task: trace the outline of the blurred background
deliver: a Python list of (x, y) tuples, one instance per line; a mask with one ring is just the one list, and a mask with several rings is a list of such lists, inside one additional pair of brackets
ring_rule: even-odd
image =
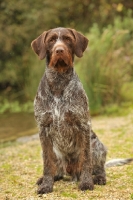
[(133, 1), (131, 0), (75, 0), (69, 0), (65, 1), (59, 0), (18, 0), (1, 0), (0, 3), (0, 114), (0, 139), (3, 140), (9, 139), (9, 133), (11, 140), (19, 136), (32, 134), (37, 131), (33, 113), (33, 102), (40, 79), (44, 73), (45, 65), (45, 61), (40, 61), (31, 49), (30, 45), (32, 40), (39, 36), (42, 32), (51, 28), (60, 27), (68, 27), (73, 28), (82, 33), (89, 39), (89, 46), (81, 59), (75, 58), (75, 68), (83, 84), (89, 99), (90, 108), (92, 116), (103, 114), (109, 115), (114, 114), (120, 115), (129, 112), (133, 107)]

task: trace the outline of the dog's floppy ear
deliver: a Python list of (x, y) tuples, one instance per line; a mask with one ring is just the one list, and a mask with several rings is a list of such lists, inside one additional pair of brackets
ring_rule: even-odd
[(40, 60), (44, 59), (46, 55), (46, 50), (45, 41), (47, 33), (47, 31), (44, 32), (38, 37), (34, 40), (32, 41), (31, 46), (34, 52), (39, 56)]
[(77, 57), (82, 57), (83, 55), (83, 53), (87, 47), (89, 41), (85, 36), (73, 29), (68, 29), (71, 31), (75, 38), (75, 42), (74, 53), (75, 53)]

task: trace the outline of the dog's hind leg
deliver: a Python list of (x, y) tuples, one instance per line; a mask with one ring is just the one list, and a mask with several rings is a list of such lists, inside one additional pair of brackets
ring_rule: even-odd
[(94, 184), (103, 185), (107, 184), (106, 183), (106, 176), (105, 167), (106, 157), (107, 151), (105, 147), (101, 142), (93, 131), (91, 131), (91, 140), (92, 156), (93, 172), (93, 178)]

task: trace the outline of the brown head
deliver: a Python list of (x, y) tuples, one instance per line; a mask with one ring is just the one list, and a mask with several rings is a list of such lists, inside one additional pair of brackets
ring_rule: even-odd
[(74, 29), (66, 28), (54, 28), (56, 29), (51, 29), (47, 31), (44, 31), (39, 37), (32, 41), (31, 45), (34, 52), (38, 55), (41, 60), (45, 58), (46, 56), (48, 68), (49, 67), (53, 68), (59, 71), (65, 69), (66, 69), (73, 66), (74, 55), (76, 55), (78, 57), (82, 57), (83, 53), (85, 50), (88, 44), (88, 39), (84, 36), (75, 30)]

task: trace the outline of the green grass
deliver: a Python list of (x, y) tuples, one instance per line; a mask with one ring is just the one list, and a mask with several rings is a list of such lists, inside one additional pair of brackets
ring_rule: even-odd
[(60, 194), (64, 197), (68, 197), (76, 199), (78, 198), (77, 194), (70, 192), (72, 193), (68, 192), (63, 192)]
[(12, 101), (5, 99), (7, 100), (2, 101), (0, 104), (0, 114), (5, 113), (3, 112), (16, 113), (25, 112), (32, 113), (33, 111), (33, 101), (28, 101), (25, 103), (23, 103), (23, 104), (18, 101), (19, 100)]
[[(41, 176), (42, 170), (42, 162), (40, 142), (37, 140), (22, 144), (16, 142), (12, 143), (4, 143), (0, 148), (0, 200), (20, 200), (18, 199), (27, 200), (39, 200), (43, 199), (52, 200), (75, 200), (73, 199), (82, 200), (110, 200), (114, 199), (127, 200), (133, 199), (133, 175), (132, 171), (133, 167), (133, 164), (122, 166), (117, 167), (107, 168), (106, 172), (107, 174), (107, 184), (104, 186), (97, 186), (96, 184), (94, 191), (87, 191), (83, 192), (78, 190), (78, 184), (71, 182), (69, 178), (55, 183), (54, 186), (53, 193), (48, 194), (44, 194), (42, 197), (38, 197), (36, 193), (37, 187), (35, 184), (37, 179)], [(97, 133), (101, 141), (106, 145), (108, 149), (108, 153), (107, 160), (114, 158), (126, 158), (133, 157), (132, 153), (133, 151), (132, 138), (133, 128), (132, 124), (133, 120), (133, 113), (128, 114), (130, 115), (124, 116), (117, 116), (113, 117), (101, 116), (92, 118), (92, 123), (94, 131)]]
[(131, 195), (131, 199), (133, 199), (133, 192)]

